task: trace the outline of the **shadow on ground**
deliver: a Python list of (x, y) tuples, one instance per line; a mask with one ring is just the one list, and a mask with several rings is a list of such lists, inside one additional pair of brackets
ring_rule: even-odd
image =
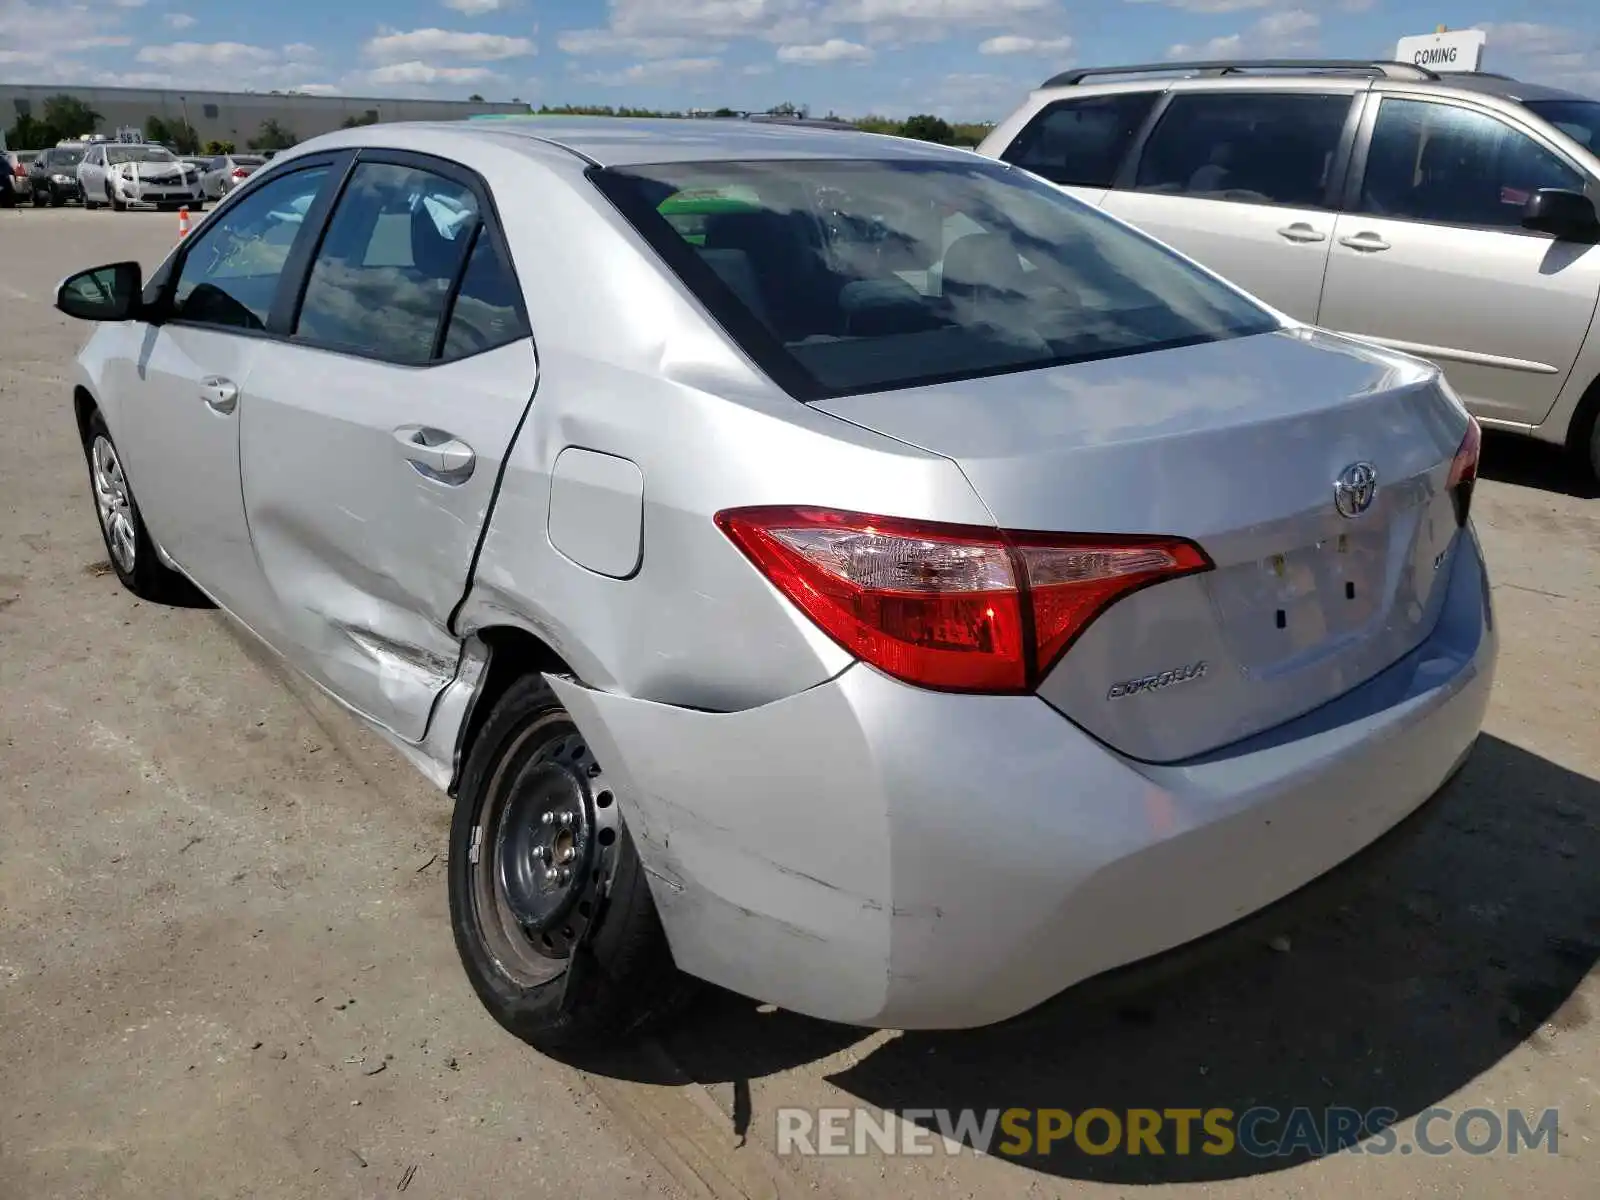
[(1577, 467), (1564, 448), (1514, 434), (1485, 430), (1480, 469), (1481, 476), (1499, 482), (1542, 490), (1584, 499), (1600, 498), (1600, 486)]
[[(1308, 888), (1283, 907), (1212, 942), (1222, 954), (1132, 990), (1085, 985), (1006, 1025), (955, 1034), (902, 1034), (830, 1080), (852, 1096), (883, 1109), (1127, 1109), (1295, 1107), (1393, 1110), (1402, 1122), (1457, 1092), (1527, 1039), (1538, 1047), (1594, 1018), (1575, 991), (1600, 956), (1600, 784), (1487, 735), (1418, 833), (1396, 850)], [(786, 1014), (761, 1013), (751, 1002), (718, 993), (666, 1039), (670, 1058), (701, 1083), (735, 1082), (736, 1123), (749, 1120), (748, 1080), (819, 1059), (863, 1038), (863, 1032)], [(1046, 1174), (1126, 1184), (1149, 1184), (1229, 1178), (1284, 1169), (1324, 1152), (1308, 1146), (1283, 1157), (1176, 1155), (1166, 1155), (1086, 1154), (1064, 1141), (1048, 1157), (1021, 1155), (1011, 1161)], [(657, 1068), (633, 1060), (582, 1065), (611, 1074), (659, 1080)], [(1289, 952), (1267, 947), (1267, 937), (1288, 936)]]

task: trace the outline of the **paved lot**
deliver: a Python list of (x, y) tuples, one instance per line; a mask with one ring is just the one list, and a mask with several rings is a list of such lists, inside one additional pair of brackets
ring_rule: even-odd
[[(863, 1034), (716, 997), (666, 1040), (583, 1071), (542, 1058), (500, 1032), (480, 1011), (453, 959), (441, 869), (449, 807), (377, 741), (267, 662), (214, 612), (153, 608), (124, 594), (104, 561), (68, 403), (68, 361), (86, 333), (48, 307), (53, 283), (72, 268), (133, 256), (153, 266), (175, 233), (173, 215), (0, 211), (0, 1020), (0, 1198), (561, 1195), (569, 1196), (1115, 1196), (1147, 1189), (1204, 1197), (1592, 1197), (1600, 1169), (1600, 644), (1600, 501), (1572, 494), (1552, 453), (1491, 439), (1476, 510), (1496, 582), (1504, 651), (1486, 738), (1447, 799), (1452, 815), (1328, 917), (1286, 923), (1282, 937), (1113, 1003), (1070, 995), (1005, 1028), (950, 1036)], [(1202, 1156), (899, 1157), (777, 1158), (776, 1108), (863, 1103), (889, 1108), (1385, 1106), (1408, 1118), (1430, 1107), (1560, 1108), (1560, 1153), (1264, 1159)]]

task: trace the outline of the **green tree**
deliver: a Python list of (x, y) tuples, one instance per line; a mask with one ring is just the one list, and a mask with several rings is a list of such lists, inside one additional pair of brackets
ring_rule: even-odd
[(262, 123), (256, 136), (248, 140), (248, 147), (253, 150), (280, 150), (287, 149), (295, 145), (298, 139), (294, 133), (275, 119), (268, 119)]
[(946, 145), (952, 144), (954, 140), (954, 131), (948, 122), (936, 116), (924, 114), (910, 116), (899, 129), (900, 136)]
[(77, 138), (94, 132), (103, 117), (78, 98), (66, 93), (62, 93), (46, 98), (42, 106), (42, 123), (55, 133), (57, 140)]
[(201, 147), (199, 136), (191, 124), (180, 118), (168, 119), (152, 115), (147, 117), (144, 126), (145, 137), (151, 142), (167, 145), (180, 154), (187, 155), (199, 154)]
[(484, 103), (486, 102), (483, 96), (477, 93), (473, 93), (468, 98), (468, 102), (480, 103)]
[(6, 133), (6, 143), (12, 150), (25, 149), (41, 149), (50, 147), (62, 140), (49, 125), (27, 114), (19, 115), (16, 122)]
[(205, 144), (204, 153), (210, 156), (232, 155), (236, 148), (232, 141), (211, 140)]
[(347, 129), (373, 125), (379, 123), (379, 112), (375, 109), (367, 109), (362, 114), (349, 116), (342, 122), (341, 127)]
[(154, 115), (149, 115), (144, 122), (144, 135), (147, 141), (154, 143), (166, 143), (171, 137), (171, 130), (164, 118)]

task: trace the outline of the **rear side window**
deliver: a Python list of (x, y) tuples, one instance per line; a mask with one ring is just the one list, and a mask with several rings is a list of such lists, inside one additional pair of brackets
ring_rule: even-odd
[(336, 206), (309, 275), (294, 335), (315, 343), (397, 363), (420, 364), (433, 358), (445, 313), (480, 220), (473, 192), (458, 182), (418, 168), (381, 162), (359, 163)]
[(1319, 207), (1325, 201), (1342, 134), (1353, 101), (1349, 94), (1188, 92), (1174, 95), (1142, 152), (1135, 185), (1137, 190), (1240, 202), (1299, 207)]
[(1002, 153), (1002, 160), (1019, 166), (1058, 184), (1094, 187), (1111, 187), (1115, 174), (1158, 95), (1153, 92), (1130, 92), (1057, 102), (1042, 109)]
[(445, 359), (461, 358), (517, 340), (525, 334), (518, 301), (518, 283), (486, 228), (479, 229), (450, 317), (443, 349)]
[(780, 161), (745, 163), (689, 163), (595, 170), (590, 175), (736, 341), (776, 382), (801, 399), (913, 386), (1219, 340), (1274, 329), (1277, 321), (1253, 303), (1145, 238), (1025, 172), (989, 161)]

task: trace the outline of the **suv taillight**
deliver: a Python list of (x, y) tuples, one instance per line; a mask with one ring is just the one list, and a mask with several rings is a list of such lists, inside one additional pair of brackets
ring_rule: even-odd
[(1481, 429), (1477, 421), (1469, 416), (1468, 429), (1452, 460), (1447, 484), (1459, 526), (1464, 526), (1468, 519), (1474, 485), (1477, 477), (1481, 448)]
[(1194, 543), (1171, 537), (1044, 534), (916, 521), (805, 507), (767, 507), (724, 511), (716, 516), (717, 523), (773, 585), (848, 651), (894, 677), (922, 687), (952, 691), (1019, 692), (1033, 689), (1084, 629), (1118, 599), (1145, 586), (1212, 568), (1209, 558)]

